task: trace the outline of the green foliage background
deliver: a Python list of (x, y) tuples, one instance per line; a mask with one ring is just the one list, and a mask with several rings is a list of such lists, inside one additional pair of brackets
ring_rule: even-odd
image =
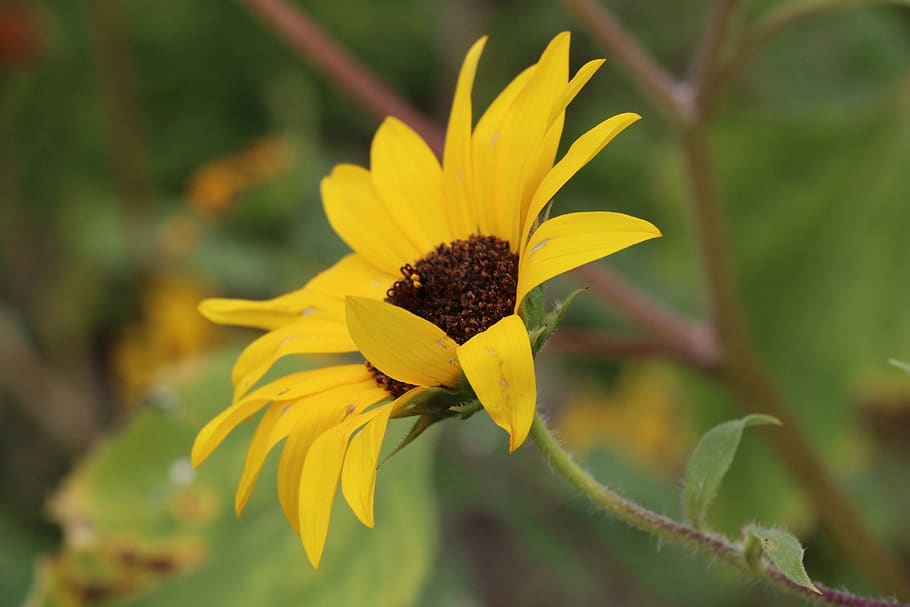
[[(504, 437), (483, 415), (435, 429), (381, 469), (377, 486), (377, 529), (363, 529), (343, 507), (336, 512), (322, 571), (312, 573), (276, 502), (272, 461), (244, 518), (235, 521), (229, 507), (246, 441), (239, 431), (185, 488), (172, 482), (172, 465), (187, 455), (194, 431), (228, 399), (230, 353), (251, 334), (226, 330), (180, 359), (158, 361), (141, 405), (129, 407), (113, 362), (126, 326), (149, 321), (143, 298), (157, 276), (186, 276), (205, 293), (264, 298), (296, 287), (345, 250), (320, 211), (318, 180), (338, 162), (367, 163), (370, 137), (377, 123), (265, 29), (239, 4), (210, 0), (125, 3), (42, 0), (24, 5), (38, 43), (27, 61), (0, 65), (0, 304), (46, 366), (84, 396), (102, 439), (80, 457), (57, 444), (15, 391), (0, 383), (0, 606), (29, 604), (65, 605), (67, 579), (85, 585), (133, 584), (80, 604), (129, 605), (251, 604), (504, 605), (761, 605), (783, 600), (677, 549), (602, 518), (550, 475), (531, 446), (506, 458)], [(803, 429), (867, 521), (906, 563), (910, 561), (910, 381), (886, 359), (910, 359), (910, 238), (910, 12), (897, 8), (868, 8), (821, 18), (776, 37), (740, 75), (712, 130), (745, 305), (763, 356), (792, 402)], [(559, 6), (551, 3), (312, 0), (306, 9), (397, 91), (443, 122), (463, 51), (483, 32), (492, 35), (479, 71), (475, 99), (485, 103), (561, 29), (574, 29), (572, 64), (605, 54)], [(559, 195), (555, 210), (604, 209), (633, 213), (659, 225), (666, 237), (609, 259), (610, 266), (693, 317), (705, 313), (678, 149), (658, 113), (637, 95), (614, 61), (608, 62), (570, 108), (565, 142), (611, 113), (636, 110), (646, 118), (612, 144)], [(813, 577), (860, 591), (869, 589), (838, 553), (781, 462), (748, 433), (709, 518), (730, 534), (747, 521), (791, 527), (807, 545), (806, 566)], [(294, 149), (293, 160), (276, 176), (239, 193), (224, 212), (204, 218), (188, 202), (188, 184), (199, 168), (267, 136), (279, 137)], [(601, 440), (585, 450), (586, 465), (596, 476), (661, 512), (682, 516), (678, 487), (684, 458), (652, 466), (633, 452)], [(659, 3), (610, 3), (644, 45), (679, 74), (684, 68), (706, 7), (700, 2)], [(544, 405), (556, 419), (574, 406), (575, 385), (585, 384), (607, 393), (642, 362), (561, 357), (544, 349), (538, 364)], [(706, 429), (741, 412), (711, 381), (667, 362), (682, 423), (673, 433), (686, 454)], [(100, 50), (119, 34), (123, 52), (112, 64), (126, 74), (136, 113), (125, 124), (112, 109), (110, 67)], [(565, 317), (567, 325), (633, 331), (592, 297), (584, 293)], [(172, 500), (182, 490), (201, 491), (215, 514), (202, 522), (175, 519)], [(138, 132), (133, 169), (142, 181), (139, 197), (122, 187), (123, 156), (117, 134)], [(170, 566), (146, 571), (114, 563), (123, 546), (176, 559)], [(190, 227), (183, 255), (162, 255), (159, 240), (176, 218)], [(571, 277), (552, 283), (550, 295), (565, 297), (581, 281)], [(119, 26), (101, 26), (104, 10), (114, 10)], [(757, 16), (774, 3), (752, 2), (746, 12)]]

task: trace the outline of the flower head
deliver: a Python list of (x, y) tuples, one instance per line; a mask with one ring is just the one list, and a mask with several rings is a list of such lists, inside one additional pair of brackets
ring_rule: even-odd
[[(509, 452), (519, 447), (528, 435), (536, 407), (536, 383), (530, 332), (538, 328), (529, 310), (535, 289), (549, 278), (661, 234), (651, 223), (624, 214), (605, 212), (572, 213), (539, 222), (539, 216), (558, 190), (638, 115), (625, 113), (607, 119), (577, 139), (562, 158), (554, 164), (567, 106), (604, 61), (587, 62), (571, 79), (568, 71), (569, 33), (561, 33), (550, 42), (537, 63), (519, 74), (497, 97), (474, 125), (470, 93), (485, 37), (470, 48), (458, 78), (441, 167), (428, 145), (404, 123), (387, 117), (373, 139), (369, 169), (347, 164), (337, 166), (320, 186), (329, 224), (354, 251), (295, 292), (266, 301), (207, 299), (199, 309), (214, 322), (259, 328), (268, 331), (242, 351), (233, 369), (234, 402), (201, 430), (193, 447), (193, 464), (200, 464), (239, 422), (265, 408), (253, 437), (236, 497), (237, 512), (243, 509), (269, 450), (286, 438), (279, 465), (278, 494), (285, 516), (298, 534), (314, 567), (319, 565), (339, 479), (346, 501), (364, 525), (373, 526), (373, 497), (379, 453), (389, 418), (420, 415), (425, 424), (453, 415), (466, 402), (477, 400), (495, 423), (509, 433)], [(360, 352), (366, 362), (293, 373), (256, 389), (252, 389), (277, 359), (291, 354)]]

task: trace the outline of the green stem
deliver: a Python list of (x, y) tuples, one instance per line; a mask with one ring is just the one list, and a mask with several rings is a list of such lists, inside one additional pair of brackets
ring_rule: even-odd
[(747, 560), (746, 549), (741, 545), (732, 543), (725, 536), (697, 529), (654, 512), (602, 485), (578, 464), (559, 442), (537, 412), (531, 430), (531, 437), (558, 474), (595, 505), (620, 520), (655, 537), (680, 544), (723, 561), (743, 572), (757, 577), (776, 589), (798, 596), (820, 605), (859, 607), (909, 607), (900, 602), (862, 597), (831, 589), (814, 581), (822, 594), (818, 594), (789, 580), (764, 559), (756, 563), (754, 557)]
[(724, 360), (721, 376), (729, 391), (747, 413), (764, 413), (776, 417), (784, 424), (779, 431), (763, 434), (812, 499), (820, 515), (853, 563), (872, 580), (903, 598), (910, 598), (910, 588), (900, 564), (870, 531), (862, 517), (842, 492), (800, 429), (800, 424), (791, 412), (793, 408), (773, 382), (760, 358), (747, 326), (733, 268), (733, 256), (729, 245), (730, 239), (717, 186), (717, 178), (705, 125), (699, 122), (681, 132), (682, 151), (690, 186), (693, 212), (718, 345)]

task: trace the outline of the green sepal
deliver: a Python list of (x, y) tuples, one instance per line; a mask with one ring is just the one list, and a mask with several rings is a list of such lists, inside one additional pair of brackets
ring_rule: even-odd
[(567, 309), (574, 299), (582, 292), (587, 290), (587, 287), (574, 290), (564, 301), (557, 303), (556, 307), (545, 316), (543, 321), (540, 326), (534, 328), (530, 333), (532, 352), (536, 355), (552, 336)]
[(519, 315), (530, 332), (545, 324), (546, 314), (544, 303), (544, 294), (543, 285), (538, 285), (525, 296), (519, 308)]
[(803, 565), (803, 558), (804, 550), (799, 541), (794, 535), (782, 529), (751, 526), (746, 529), (747, 537), (756, 538), (761, 551), (778, 570), (793, 583), (817, 593), (822, 594), (809, 577)]
[(482, 404), (477, 400), (475, 399), (470, 402), (450, 407), (449, 410), (458, 415), (463, 419), (467, 419), (482, 409)]
[(429, 413), (421, 414), (406, 436), (402, 440), (395, 449), (388, 454), (379, 464), (377, 468), (381, 467), (383, 464), (417, 438), (432, 425), (444, 419), (449, 416), (439, 414)]
[(708, 510), (716, 495), (720, 485), (731, 465), (739, 445), (744, 427), (766, 424), (781, 425), (778, 419), (767, 415), (753, 414), (740, 419), (722, 423), (709, 430), (701, 439), (691, 455), (688, 462), (685, 475), (683, 493), (684, 510), (687, 519), (695, 528), (704, 528)]
[(464, 402), (468, 398), (463, 392), (451, 390), (443, 387), (429, 387), (410, 399), (399, 409), (394, 414), (395, 418), (413, 417), (427, 413), (438, 413), (447, 411), (452, 405)]

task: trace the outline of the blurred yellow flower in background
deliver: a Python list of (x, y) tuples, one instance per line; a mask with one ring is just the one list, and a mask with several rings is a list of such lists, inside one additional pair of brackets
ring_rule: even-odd
[[(536, 64), (516, 76), (474, 125), (470, 93), (485, 37), (470, 48), (460, 72), (449, 122), (442, 165), (416, 132), (395, 118), (387, 118), (373, 137), (370, 168), (340, 164), (321, 183), (323, 203), (332, 228), (354, 251), (296, 291), (265, 302), (219, 299), (204, 301), (199, 310), (212, 321), (267, 330), (241, 353), (233, 369), (234, 402), (199, 432), (192, 450), (193, 464), (199, 466), (240, 422), (266, 408), (253, 437), (235, 501), (238, 514), (243, 509), (269, 450), (286, 437), (279, 464), (278, 495), (287, 520), (300, 536), (313, 567), (319, 567), (338, 481), (347, 502), (364, 525), (373, 526), (373, 500), (377, 463), (388, 420), (435, 410), (450, 416), (451, 407), (478, 400), (494, 422), (508, 432), (510, 453), (520, 446), (528, 435), (536, 407), (536, 381), (528, 317), (525, 298), (550, 278), (661, 234), (650, 222), (619, 213), (599, 212), (572, 213), (540, 222), (540, 214), (563, 185), (639, 115), (628, 113), (610, 117), (577, 139), (554, 165), (567, 106), (604, 61), (591, 61), (569, 78), (569, 33), (554, 37)], [(278, 359), (291, 354), (360, 352), (368, 362), (293, 373), (254, 390), (256, 384)]]
[(556, 420), (556, 429), (567, 445), (574, 450), (586, 451), (605, 445), (653, 471), (665, 475), (676, 476), (683, 468), (691, 443), (687, 419), (675, 395), (681, 393), (673, 374), (667, 366), (656, 364), (628, 366), (613, 389), (591, 385), (580, 387), (569, 396)]
[(215, 330), (196, 313), (194, 305), (208, 293), (199, 286), (199, 280), (176, 274), (164, 274), (153, 279), (144, 290), (140, 317), (125, 327), (113, 349), (113, 366), (120, 383), (121, 394), (127, 405), (134, 405), (147, 391), (163, 367), (206, 350), (213, 342)]
[(187, 190), (193, 209), (201, 215), (208, 217), (215, 217), (225, 212), (235, 198), (243, 192), (272, 179), (289, 168), (293, 159), (293, 151), (290, 145), (278, 137), (272, 136), (259, 139), (242, 152), (214, 160), (197, 170), (190, 179)]

